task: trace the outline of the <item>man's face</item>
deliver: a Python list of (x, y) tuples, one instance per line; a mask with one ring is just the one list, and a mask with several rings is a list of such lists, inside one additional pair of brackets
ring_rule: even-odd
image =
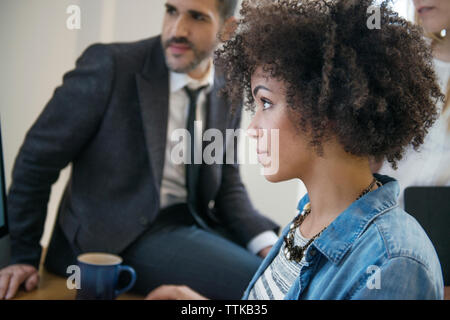
[(194, 71), (203, 63), (208, 62), (218, 44), (217, 35), (220, 30), (222, 23), (218, 10), (216, 0), (167, 0), (166, 5), (166, 13), (164, 18), (162, 36), (162, 43), (165, 53), (167, 63), (170, 70), (180, 73), (189, 73)]

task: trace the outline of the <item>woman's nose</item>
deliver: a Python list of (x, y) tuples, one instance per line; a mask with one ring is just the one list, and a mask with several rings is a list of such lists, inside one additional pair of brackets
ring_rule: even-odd
[(256, 116), (252, 119), (252, 120), (248, 128), (247, 129), (247, 134), (252, 138), (257, 139), (262, 136), (262, 129), (257, 125)]

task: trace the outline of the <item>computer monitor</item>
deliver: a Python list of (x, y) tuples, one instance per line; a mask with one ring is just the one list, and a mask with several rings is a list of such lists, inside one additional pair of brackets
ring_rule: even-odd
[(450, 286), (450, 239), (449, 235), (450, 225), (450, 187), (409, 187), (404, 191), (405, 205), (405, 211), (414, 216), (421, 225), (428, 235), (436, 250), (441, 264), (445, 286)]
[(2, 143), (1, 130), (1, 124), (0, 127), (0, 198), (1, 196), (0, 203), (0, 269), (9, 264), (10, 254), (10, 241), (8, 229), (7, 211), (6, 200), (6, 190), (4, 170), (4, 163)]

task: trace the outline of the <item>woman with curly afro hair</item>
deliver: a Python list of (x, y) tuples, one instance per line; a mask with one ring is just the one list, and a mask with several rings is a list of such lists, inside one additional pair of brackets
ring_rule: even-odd
[[(387, 2), (376, 8), (371, 0), (348, 0), (262, 1), (244, 1), (234, 36), (216, 52), (216, 64), (224, 70), (227, 82), (225, 91), (234, 107), (238, 107), (244, 94), (246, 107), (254, 112), (249, 132), (258, 142), (259, 160), (266, 168), (276, 161), (279, 169), (265, 177), (272, 182), (299, 179), (304, 182), (308, 192), (298, 204), (299, 215), (286, 228), (256, 273), (244, 294), (242, 299), (443, 299), (442, 271), (433, 245), (417, 221), (398, 207), (399, 184), (393, 178), (371, 173), (369, 158), (386, 158), (394, 168), (408, 146), (419, 147), (436, 118), (436, 104), (443, 98), (433, 70), (431, 53), (423, 39), (422, 31), (394, 13)], [(163, 286), (150, 293), (149, 298), (205, 298), (186, 287)], [(277, 130), (279, 139), (272, 140), (272, 130)]]

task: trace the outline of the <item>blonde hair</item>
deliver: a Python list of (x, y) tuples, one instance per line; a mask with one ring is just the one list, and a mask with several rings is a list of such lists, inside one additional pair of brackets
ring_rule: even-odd
[[(427, 38), (431, 39), (431, 44), (432, 46), (437, 43), (443, 41), (444, 37), (439, 33), (433, 33), (427, 32), (425, 31), (424, 33)], [(447, 84), (447, 89), (445, 94), (445, 98), (444, 105), (442, 111), (443, 113), (450, 105), (450, 79), (448, 79)], [(416, 11), (414, 19), (416, 24), (422, 26), (421, 22), (417, 13)], [(450, 121), (449, 123), (449, 131), (450, 129)]]

